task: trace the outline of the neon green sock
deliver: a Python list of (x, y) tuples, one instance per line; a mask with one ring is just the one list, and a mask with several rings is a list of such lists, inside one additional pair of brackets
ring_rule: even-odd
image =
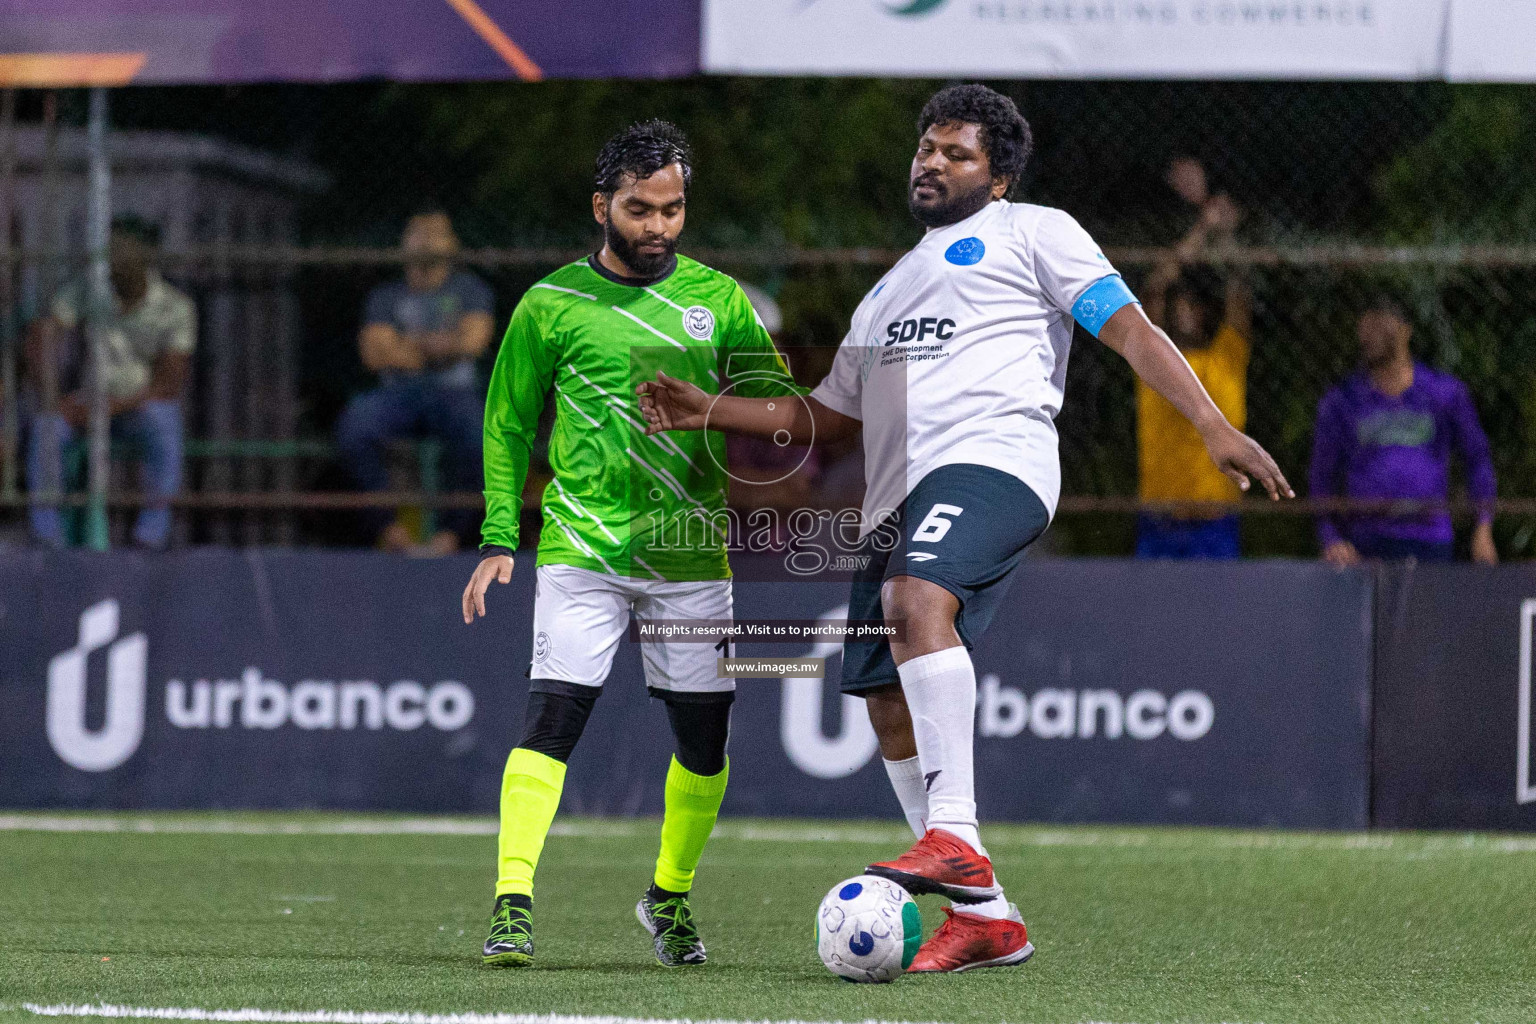
[(498, 843), (498, 878), (495, 892), (498, 897), (510, 893), (532, 896), (534, 873), (549, 829), (558, 806), (566, 773), (566, 765), (545, 755), (523, 748), (514, 748), (509, 755), (504, 773), (500, 803), (500, 827)]
[(721, 772), (713, 776), (696, 775), (685, 768), (673, 757), (665, 783), (665, 811), (661, 834), (661, 845), (654, 878), (657, 887), (674, 892), (687, 892), (691, 889), (697, 865), (716, 822), (725, 791), (729, 772), (729, 761)]

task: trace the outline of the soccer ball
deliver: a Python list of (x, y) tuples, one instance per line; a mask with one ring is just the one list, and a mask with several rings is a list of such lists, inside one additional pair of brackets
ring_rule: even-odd
[(837, 883), (819, 905), (816, 922), (817, 952), (827, 969), (850, 981), (866, 983), (890, 982), (903, 973), (912, 961), (922, 941), (922, 920), (918, 907), (905, 890), (893, 882), (876, 876), (863, 875)]

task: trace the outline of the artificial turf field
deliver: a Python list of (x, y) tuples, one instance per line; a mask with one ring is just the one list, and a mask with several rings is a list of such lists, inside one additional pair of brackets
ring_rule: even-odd
[[(448, 1014), (547, 1014), (734, 1021), (1287, 1022), (1536, 1022), (1536, 838), (1421, 834), (1318, 834), (1092, 827), (990, 827), (984, 832), (1002, 880), (1020, 905), (1039, 953), (1024, 967), (901, 979), (889, 986), (848, 985), (823, 970), (812, 948), (812, 911), (831, 884), (906, 846), (909, 835), (895, 825), (733, 820), (722, 823), (700, 869), (694, 905), (712, 960), (702, 969), (666, 970), (657, 965), (631, 910), (650, 873), (657, 833), (655, 820), (560, 820), (544, 852), (535, 909), (536, 967), (522, 970), (484, 970), (477, 960), (490, 909), (495, 839), (490, 821), (310, 815), (60, 816), (0, 815), (0, 1022), (40, 1022), (38, 1007), (90, 1006)], [(919, 899), (930, 930), (942, 917), (937, 900)]]

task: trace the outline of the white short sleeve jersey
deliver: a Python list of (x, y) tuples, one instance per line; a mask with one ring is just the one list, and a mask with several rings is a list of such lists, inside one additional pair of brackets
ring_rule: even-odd
[(899, 506), (913, 487), (937, 467), (960, 463), (982, 464), (1014, 475), (1032, 488), (1053, 515), (1060, 493), (1058, 439), (1053, 420), (1061, 408), (1074, 317), (1095, 334), (1115, 311), (1134, 300), (1096, 243), (1070, 215), (1055, 209), (997, 200), (967, 219), (930, 232), (888, 272), (859, 305), (830, 372), (812, 396), (830, 408), (862, 421), (866, 464), (865, 532)]

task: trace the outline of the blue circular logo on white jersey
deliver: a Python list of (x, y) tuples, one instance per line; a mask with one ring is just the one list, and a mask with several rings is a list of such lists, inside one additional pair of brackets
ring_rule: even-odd
[(972, 236), (956, 241), (945, 252), (945, 259), (950, 263), (961, 266), (969, 266), (978, 263), (983, 259), (986, 250), (983, 242), (980, 238)]

